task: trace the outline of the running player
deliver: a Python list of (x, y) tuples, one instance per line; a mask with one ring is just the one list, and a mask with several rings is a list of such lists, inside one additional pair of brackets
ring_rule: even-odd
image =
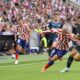
[[(53, 28), (58, 29), (56, 28), (61, 29), (63, 25), (61, 21), (60, 23), (60, 18), (59, 14), (55, 12), (54, 17), (53, 15), (53, 20), (50, 22), (48, 27), (51, 29)], [(53, 41), (56, 41), (57, 37), (58, 36), (54, 33), (49, 33), (48, 36), (49, 34), (48, 41), (48, 53), (50, 56), (50, 52), (52, 51), (51, 45), (52, 46)]]
[(19, 53), (22, 52), (22, 53), (26, 53), (27, 45), (29, 37), (29, 26), (26, 24), (22, 22), (24, 21), (21, 21), (19, 26), (18, 29), (18, 33), (17, 31), (18, 35), (18, 38), (16, 42), (16, 57), (15, 64), (18, 64)]
[(47, 68), (48, 69), (51, 65), (52, 66), (55, 61), (61, 58), (68, 52), (69, 47), (68, 42), (69, 44), (70, 40), (78, 41), (74, 39), (74, 35), (68, 32), (67, 29), (62, 29), (64, 30), (59, 29), (55, 30), (57, 29), (53, 29), (50, 31), (49, 29), (48, 33), (49, 31), (52, 32), (56, 32), (59, 37), (58, 42), (57, 40), (54, 47), (54, 45), (52, 46), (56, 49), (53, 49), (52, 53), (50, 55), (49, 62), (42, 68), (42, 72), (45, 72)]
[[(73, 61), (74, 60), (72, 56), (70, 55), (67, 61), (66, 68), (65, 68), (59, 72), (69, 72), (70, 70), (71, 65)], [(73, 32), (76, 36), (77, 34), (80, 35), (80, 17), (78, 17), (76, 21), (76, 27), (73, 27)], [(73, 50), (75, 52), (74, 49), (76, 46), (77, 48), (79, 51), (79, 46), (77, 47), (77, 44), (76, 45), (73, 41), (73, 49), (71, 51), (73, 54)], [(79, 36), (78, 35), (78, 37), (79, 37)], [(74, 54), (75, 54), (75, 53), (74, 53)]]
[[(80, 61), (80, 44), (75, 43), (75, 44), (70, 52), (70, 55), (67, 62), (66, 68), (65, 68), (59, 72), (69, 72), (70, 70), (71, 65), (73, 61), (73, 60)], [(78, 40), (80, 40), (80, 35), (77, 36)]]

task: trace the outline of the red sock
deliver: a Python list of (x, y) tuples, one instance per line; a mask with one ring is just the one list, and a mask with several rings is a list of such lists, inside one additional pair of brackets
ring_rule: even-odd
[(50, 67), (51, 66), (47, 63), (44, 68), (46, 69)]
[(19, 56), (20, 55), (16, 53), (16, 60), (18, 60)]
[(45, 69), (46, 69), (53, 65), (54, 61), (50, 61), (45, 65)]

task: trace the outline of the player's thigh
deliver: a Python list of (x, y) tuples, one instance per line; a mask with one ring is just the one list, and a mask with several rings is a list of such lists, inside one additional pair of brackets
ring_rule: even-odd
[(17, 39), (16, 44), (16, 50), (17, 50), (21, 51), (22, 49), (21, 44), (22, 46), (22, 40), (21, 39)]
[(17, 44), (16, 47), (17, 50), (21, 51), (22, 49), (21, 45)]
[(51, 59), (51, 61), (55, 61), (59, 59), (58, 55), (54, 55)]
[(80, 54), (78, 52), (74, 57), (75, 60), (80, 60)]

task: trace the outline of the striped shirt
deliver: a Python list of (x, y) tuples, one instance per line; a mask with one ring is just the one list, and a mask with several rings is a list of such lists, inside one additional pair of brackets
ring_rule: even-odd
[(29, 29), (27, 25), (23, 24), (21, 27), (20, 25), (18, 30), (19, 34), (19, 38), (24, 39), (22, 40), (26, 40), (28, 38), (29, 34)]
[(52, 30), (45, 31), (42, 33), (51, 32), (49, 33), (54, 33), (58, 35), (58, 40), (55, 47), (60, 50), (68, 50), (69, 48), (69, 43), (70, 41), (74, 41), (79, 44), (80, 42), (80, 41), (75, 39), (73, 34), (68, 32), (63, 33), (63, 30), (61, 29), (50, 29)]
[(11, 32), (13, 32), (16, 36), (17, 34), (19, 39), (20, 38), (24, 40), (26, 40), (28, 38), (29, 34), (29, 28), (27, 24), (22, 24), (24, 25), (19, 25), (12, 29), (11, 28)]

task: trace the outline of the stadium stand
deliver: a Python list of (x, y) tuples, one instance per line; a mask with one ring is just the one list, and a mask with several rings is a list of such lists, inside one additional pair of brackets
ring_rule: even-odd
[[(23, 21), (23, 23), (26, 23), (29, 27), (32, 32), (32, 27), (33, 29), (37, 29), (38, 30), (39, 27), (40, 29), (44, 30), (48, 29), (49, 22), (51, 22), (53, 20), (54, 14), (58, 14), (59, 17), (61, 22), (63, 23), (63, 26), (67, 21), (69, 22), (71, 26), (75, 25), (76, 22), (77, 24), (77, 19), (80, 15), (80, 11), (79, 8), (75, 7), (75, 5), (68, 4), (69, 3), (68, 0), (0, 0), (0, 31), (3, 35), (3, 32), (9, 31), (8, 32), (14, 33), (16, 28), (19, 26), (20, 26), (20, 22)], [(37, 37), (39, 38), (35, 40), (37, 41), (33, 44), (37, 43), (36, 46), (37, 44), (37, 48), (39, 44), (38, 43), (39, 40), (38, 40), (41, 37), (39, 36)], [(3, 26), (1, 23), (1, 22), (5, 24)], [(39, 35), (39, 33), (38, 31), (36, 35), (38, 34)], [(63, 3), (66, 2), (67, 4)], [(35, 34), (36, 30), (34, 32)], [(35, 46), (34, 44), (33, 46)]]

